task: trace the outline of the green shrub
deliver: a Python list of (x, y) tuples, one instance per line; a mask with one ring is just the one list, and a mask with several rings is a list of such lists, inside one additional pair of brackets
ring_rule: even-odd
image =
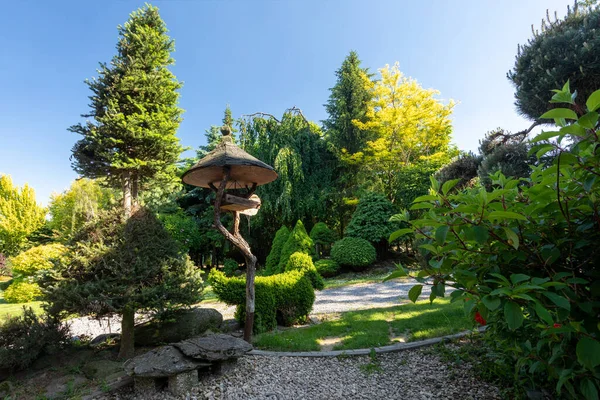
[(277, 271), (278, 272), (283, 272), (291, 255), (296, 252), (300, 252), (311, 255), (314, 255), (314, 245), (312, 240), (307, 233), (302, 222), (298, 220), (295, 226), (282, 249)]
[(367, 240), (353, 237), (345, 237), (334, 244), (332, 248), (331, 255), (332, 259), (341, 265), (350, 267), (359, 270), (363, 270), (376, 260), (376, 250)]
[(10, 259), (12, 267), (13, 273), (25, 276), (32, 276), (41, 271), (50, 269), (54, 266), (52, 260), (62, 258), (66, 251), (66, 247), (61, 244), (55, 243), (52, 244), (42, 245), (31, 248)]
[(361, 198), (349, 224), (345, 231), (345, 236), (359, 238), (363, 239), (368, 241), (376, 247), (379, 256), (383, 257), (387, 251), (388, 245), (387, 240), (392, 231), (398, 226), (395, 222), (390, 221), (390, 217), (397, 212), (392, 203), (383, 195), (376, 193), (369, 193)]
[(282, 250), (289, 237), (290, 233), (289, 229), (285, 226), (282, 226), (276, 233), (272, 243), (271, 250), (266, 260), (265, 269), (265, 275), (272, 275), (277, 269), (281, 255)]
[(38, 284), (25, 281), (16, 281), (11, 284), (4, 292), (4, 299), (9, 303), (26, 303), (38, 299), (42, 296), (42, 292)]
[(0, 369), (18, 370), (26, 368), (42, 355), (55, 353), (69, 343), (69, 328), (62, 324), (59, 319), (48, 315), (38, 318), (32, 308), (23, 307), (23, 315), (16, 317), (12, 317), (0, 325)]
[(302, 272), (306, 274), (311, 281), (314, 289), (318, 290), (322, 290), (324, 287), (324, 283), (323, 279), (317, 270), (313, 263), (312, 258), (308, 255), (300, 252), (296, 252), (290, 256), (285, 268), (285, 272), (293, 271), (297, 270)]
[(330, 277), (335, 276), (339, 272), (340, 266), (337, 262), (331, 259), (321, 259), (314, 263), (315, 267), (319, 273), (323, 277)]
[(323, 222), (317, 222), (313, 227), (310, 232), (310, 238), (313, 240), (314, 244), (327, 245), (334, 243), (337, 239), (337, 234), (331, 229)]
[(224, 261), (223, 271), (225, 275), (229, 277), (234, 276), (239, 267), (238, 263), (235, 260), (227, 258)]
[[(428, 240), (428, 244), (421, 247), (431, 258), (418, 277), (431, 280), (431, 300), (444, 295), (446, 286), (455, 288), (451, 295), (453, 301), (462, 301), (465, 309), (480, 324), (487, 325), (486, 338), (493, 351), (496, 363), (512, 369), (509, 377), (522, 392), (528, 389), (555, 391), (555, 398), (597, 399), (600, 385), (600, 268), (600, 221), (597, 216), (600, 205), (600, 139), (597, 133), (600, 90), (593, 93), (583, 105), (576, 104), (567, 84), (553, 96), (553, 102), (569, 102), (569, 108), (556, 108), (543, 115), (541, 119), (554, 119), (557, 126), (549, 132), (543, 132), (533, 139), (531, 152), (540, 159), (549, 153), (557, 154), (551, 163), (534, 166), (525, 180), (507, 178), (500, 171), (491, 176), (493, 192), (478, 187), (452, 194), (452, 185), (458, 181), (448, 181), (442, 186), (434, 179), (429, 197), (419, 199), (415, 206), (429, 210), (422, 218), (411, 220), (408, 212), (394, 216), (398, 221), (407, 221), (412, 228), (399, 230), (395, 235), (414, 233), (417, 240)], [(417, 285), (409, 291), (409, 297), (415, 302), (424, 285)], [(393, 275), (405, 273), (401, 270)]]
[[(292, 271), (269, 276), (260, 276), (255, 279), (255, 308), (254, 333), (260, 333), (274, 329), (279, 321), (282, 325), (289, 326), (306, 319), (312, 308), (315, 298), (314, 290), (310, 280), (305, 274), (299, 271)], [(214, 292), (221, 301), (231, 305), (237, 305), (235, 318), (243, 324), (245, 318), (246, 283), (244, 277), (236, 277), (228, 278), (220, 271), (213, 269), (208, 276)]]

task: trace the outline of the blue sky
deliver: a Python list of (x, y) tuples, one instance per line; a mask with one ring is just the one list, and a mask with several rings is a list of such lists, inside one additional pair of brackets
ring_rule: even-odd
[[(176, 44), (174, 74), (184, 83), (180, 104), (186, 111), (178, 134), (183, 145), (195, 148), (204, 143), (204, 130), (220, 122), (225, 105), (229, 103), (235, 116), (261, 111), (278, 115), (295, 104), (311, 120), (320, 121), (327, 117), (323, 106), (335, 81), (334, 73), (350, 50), (356, 50), (366, 66), (373, 70), (398, 61), (403, 72), (419, 81), (424, 87), (439, 89), (442, 98), (459, 101), (453, 116), (454, 129), (453, 140), (462, 150), (475, 150), (485, 132), (499, 126), (515, 132), (530, 125), (515, 112), (512, 86), (505, 75), (513, 65), (518, 43), (525, 43), (531, 36), (531, 25), (538, 27), (548, 8), (563, 16), (572, 1), (562, 0), (446, 1), (310, 0), (254, 1), (169, 0), (156, 2)], [(83, 81), (96, 75), (97, 62), (109, 61), (115, 52), (118, 25), (126, 21), (130, 12), (143, 5), (143, 1), (37, 1), (5, 1), (0, 14), (0, 47), (3, 51), (0, 64), (0, 174), (10, 174), (17, 185), (28, 182), (36, 191), (39, 202), (47, 204), (51, 193), (65, 190), (76, 177), (70, 166), (70, 149), (79, 136), (67, 131), (87, 109), (89, 91)]]

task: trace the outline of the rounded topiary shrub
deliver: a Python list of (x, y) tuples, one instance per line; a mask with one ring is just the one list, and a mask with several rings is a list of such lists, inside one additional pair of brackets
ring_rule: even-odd
[(224, 272), (226, 276), (230, 277), (235, 275), (237, 270), (239, 269), (239, 265), (238, 264), (235, 260), (228, 258), (224, 260), (223, 272)]
[(332, 248), (331, 255), (332, 259), (341, 265), (350, 267), (359, 270), (363, 270), (375, 261), (377, 256), (375, 248), (367, 240), (353, 237), (345, 237), (334, 244)]
[(25, 281), (19, 281), (17, 282), (13, 282), (4, 292), (4, 299), (9, 303), (26, 303), (37, 299), (41, 297), (42, 293), (40, 287), (36, 283), (32, 283)]
[(331, 277), (337, 275), (341, 266), (334, 260), (330, 259), (322, 259), (314, 263), (314, 264), (319, 274), (323, 277)]
[(306, 254), (300, 252), (296, 252), (291, 255), (285, 268), (285, 272), (293, 271), (297, 270), (302, 272), (310, 279), (312, 284), (315, 289), (320, 290), (324, 289), (324, 282), (321, 276), (318, 272), (310, 256)]

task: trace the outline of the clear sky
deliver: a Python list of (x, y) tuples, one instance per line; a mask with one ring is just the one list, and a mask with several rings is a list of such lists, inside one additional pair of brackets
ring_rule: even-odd
[[(259, 111), (280, 115), (287, 107), (298, 106), (310, 120), (319, 121), (326, 118), (324, 104), (335, 81), (334, 73), (350, 50), (356, 50), (365, 65), (372, 70), (399, 61), (401, 70), (428, 88), (439, 89), (442, 99), (453, 99), (459, 102), (453, 115), (454, 127), (453, 141), (463, 150), (475, 150), (485, 132), (499, 126), (514, 132), (528, 127), (529, 123), (515, 113), (512, 85), (505, 76), (514, 63), (517, 46), (531, 37), (531, 25), (539, 26), (547, 8), (564, 16), (569, 0), (436, 1), (380, 0), (296, 0), (264, 1), (171, 0), (155, 1), (176, 45), (174, 73), (184, 83), (180, 104), (186, 111), (178, 134), (183, 145), (194, 148), (204, 143), (204, 130), (221, 122), (223, 108), (230, 103), (234, 117)], [(17, 185), (28, 183), (36, 190), (38, 201), (47, 204), (51, 193), (64, 191), (76, 177), (70, 166), (71, 147), (79, 137), (66, 129), (81, 120), (80, 115), (87, 111), (89, 90), (83, 81), (96, 75), (97, 62), (109, 61), (115, 52), (118, 25), (126, 21), (130, 12), (143, 5), (143, 1), (22, 1), (0, 0), (0, 174), (10, 174)]]

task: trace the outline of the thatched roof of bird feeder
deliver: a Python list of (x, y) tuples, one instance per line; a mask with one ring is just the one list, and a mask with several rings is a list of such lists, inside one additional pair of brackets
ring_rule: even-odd
[(217, 188), (223, 178), (223, 167), (230, 166), (230, 177), (226, 187), (228, 189), (250, 188), (255, 184), (258, 186), (274, 181), (278, 176), (272, 167), (252, 156), (234, 144), (231, 134), (231, 130), (227, 125), (221, 128), (222, 137), (221, 141), (214, 150), (209, 153), (183, 175), (182, 180), (186, 183), (195, 186), (208, 188), (212, 185)]

